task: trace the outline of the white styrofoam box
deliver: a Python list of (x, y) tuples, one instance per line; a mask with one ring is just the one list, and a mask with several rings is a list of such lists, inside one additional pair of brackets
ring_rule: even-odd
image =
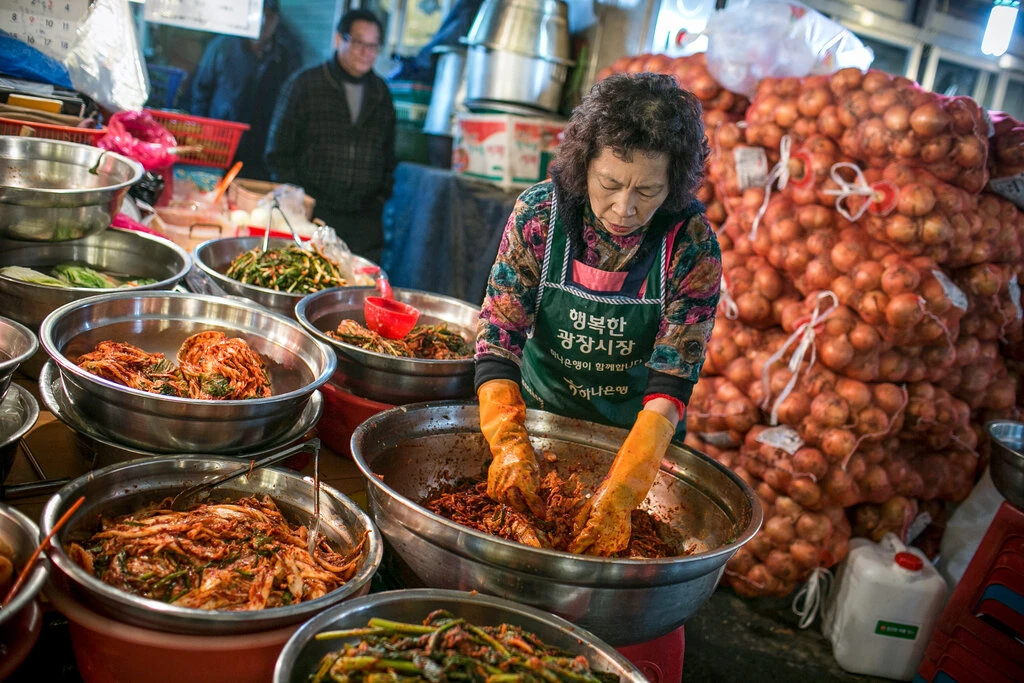
[(491, 183), (507, 190), (526, 187), (546, 179), (549, 164), (557, 151), (566, 122), (550, 118), (521, 116), (509, 114), (482, 114), (460, 113), (457, 118), (456, 132), (453, 144), (452, 169), (462, 175)]

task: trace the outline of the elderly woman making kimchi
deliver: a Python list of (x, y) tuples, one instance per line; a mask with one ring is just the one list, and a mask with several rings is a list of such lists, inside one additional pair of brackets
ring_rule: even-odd
[(489, 280), (479, 322), (476, 350), (476, 382), (482, 431), (494, 456), (488, 470), (488, 495), (496, 500), (543, 517), (537, 459), (524, 425), (525, 406), (631, 429), (603, 482), (578, 513), (570, 551), (607, 556), (626, 548), (631, 533), (630, 514), (646, 498), (673, 435), (683, 433), (685, 408), (698, 377), (715, 320), (722, 271), (719, 245), (694, 195), (701, 180), (708, 151), (698, 99), (664, 74), (619, 74), (598, 83), (571, 116), (551, 172), (552, 179), (523, 191), (508, 221)]

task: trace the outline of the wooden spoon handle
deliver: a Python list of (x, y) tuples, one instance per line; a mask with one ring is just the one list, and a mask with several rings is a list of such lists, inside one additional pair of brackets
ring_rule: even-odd
[(3, 601), (2, 606), (5, 607), (10, 603), (31, 572), (42, 550), (47, 547), (53, 537), (71, 517), (84, 502), (86, 498), (80, 497), (62, 516), (57, 522), (41, 543), (37, 547), (20, 573), (17, 579), (7, 594)]

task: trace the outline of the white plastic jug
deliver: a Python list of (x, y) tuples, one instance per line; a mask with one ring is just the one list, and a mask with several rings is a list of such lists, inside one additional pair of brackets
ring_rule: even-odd
[(832, 643), (834, 658), (843, 669), (852, 673), (880, 676), (898, 680), (911, 680), (917, 670), (947, 597), (947, 584), (927, 558), (918, 549), (905, 547), (894, 534), (887, 534), (878, 544), (865, 539), (852, 539), (848, 556), (840, 569), (836, 587), (830, 596), (824, 613), (823, 632)]

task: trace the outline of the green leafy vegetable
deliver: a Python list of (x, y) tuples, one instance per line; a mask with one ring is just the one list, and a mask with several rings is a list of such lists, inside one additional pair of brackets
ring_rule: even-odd
[(8, 266), (0, 269), (0, 275), (11, 279), (34, 284), (57, 287), (66, 287), (66, 283), (63, 281), (32, 269), (20, 266)]

